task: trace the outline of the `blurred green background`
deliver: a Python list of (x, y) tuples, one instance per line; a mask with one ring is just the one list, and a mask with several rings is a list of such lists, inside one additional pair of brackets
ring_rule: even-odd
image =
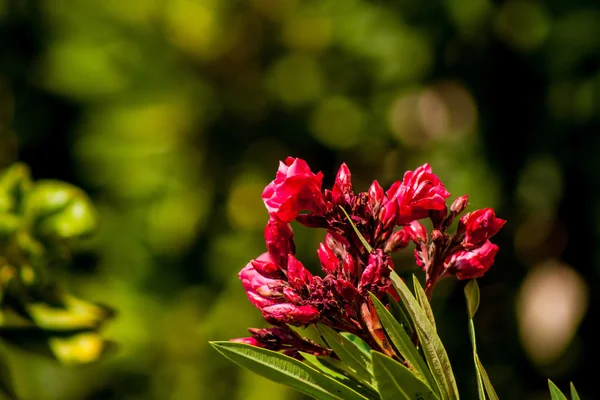
[[(492, 206), (508, 223), (495, 240), (501, 247), (495, 266), (481, 281), (482, 301), (476, 320), (480, 355), (502, 399), (546, 399), (548, 376), (563, 389), (573, 379), (583, 398), (592, 398), (598, 341), (591, 325), (598, 316), (600, 209), (600, 11), (599, 1), (381, 0), (0, 0), (0, 169), (17, 160), (30, 164), (33, 177), (61, 179), (86, 189), (100, 210), (99, 234), (77, 246), (74, 262), (61, 282), (77, 296), (113, 306), (119, 312), (102, 333), (120, 344), (117, 352), (97, 363), (75, 368), (63, 368), (48, 359), (2, 345), (18, 391), (25, 400), (176, 399), (302, 399), (301, 395), (235, 366), (208, 346), (208, 341), (247, 336), (246, 327), (265, 327), (258, 311), (247, 300), (236, 274), (247, 262), (265, 250), (261, 232), (268, 217), (259, 195), (275, 174), (278, 160), (293, 154), (325, 173), (325, 185), (330, 187), (340, 162), (348, 162), (356, 189), (365, 190), (374, 178), (387, 186), (408, 170), (428, 161), (453, 195), (470, 194), (470, 210)], [(434, 296), (434, 311), (465, 399), (476, 398), (462, 283), (443, 282)], [(299, 259), (316, 272), (316, 245), (323, 234), (296, 226)], [(416, 272), (409, 250), (396, 263), (401, 274)]]

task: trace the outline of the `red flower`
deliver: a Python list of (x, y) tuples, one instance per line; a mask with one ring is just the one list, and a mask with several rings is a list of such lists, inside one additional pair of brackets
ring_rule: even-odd
[[(316, 321), (320, 316), (318, 310), (314, 307), (310, 305), (299, 305), (290, 303), (289, 300), (296, 300), (299, 302), (301, 298), (290, 286), (287, 281), (276, 279), (270, 279), (258, 273), (250, 261), (238, 274), (250, 302), (260, 309), (265, 319), (269, 322), (274, 324), (285, 323), (296, 325), (305, 325)], [(297, 260), (291, 263), (295, 275), (299, 276), (293, 280), (296, 284), (313, 278), (306, 275), (308, 271), (300, 269), (301, 264)], [(268, 253), (264, 253), (256, 260), (263, 261), (267, 261), (271, 258)]]
[(263, 253), (261, 256), (247, 264), (238, 274), (250, 302), (260, 309), (279, 303), (283, 297), (282, 291), (286, 283), (282, 280), (268, 278), (259, 273), (253, 266), (253, 261), (269, 261), (270, 257), (268, 253)]
[(274, 180), (264, 189), (262, 196), (267, 209), (271, 215), (275, 215), (284, 222), (290, 222), (295, 219), (300, 210), (309, 210), (316, 213), (324, 210), (325, 204), (321, 189), (323, 176), (321, 172), (315, 175), (304, 160), (297, 158), (288, 157), (284, 162), (280, 162), (279, 169)]
[(496, 217), (494, 210), (490, 208), (484, 208), (464, 215), (460, 220), (460, 224), (463, 225), (466, 232), (462, 244), (465, 249), (471, 250), (477, 247), (486, 241), (500, 230), (506, 221)]
[(295, 254), (294, 234), (289, 223), (279, 220), (276, 216), (272, 216), (269, 220), (264, 231), (264, 235), (268, 251), (272, 258), (273, 262), (283, 270), (287, 269), (288, 254)]
[(445, 189), (443, 184), (436, 175), (432, 173), (432, 170), (428, 163), (412, 171), (407, 171), (404, 176), (402, 182), (396, 181), (386, 193), (389, 201), (397, 203), (398, 209), (395, 223), (398, 225), (404, 225), (416, 220), (427, 217), (430, 210), (444, 210), (446, 206), (445, 201), (451, 194)]
[(451, 274), (462, 280), (481, 277), (491, 266), (494, 262), (494, 258), (498, 250), (498, 246), (487, 240), (483, 245), (476, 249), (471, 251), (460, 251), (454, 254), (447, 259), (444, 266), (446, 270), (446, 273)]
[(334, 185), (332, 189), (332, 199), (335, 204), (343, 204), (342, 200), (347, 196), (351, 194), (352, 192), (351, 174), (350, 171), (345, 163), (342, 163), (337, 173)]
[(266, 307), (261, 310), (266, 321), (275, 324), (290, 324), (298, 326), (301, 325), (307, 325), (316, 322), (320, 317), (319, 311), (311, 305), (298, 306), (290, 303), (282, 303)]

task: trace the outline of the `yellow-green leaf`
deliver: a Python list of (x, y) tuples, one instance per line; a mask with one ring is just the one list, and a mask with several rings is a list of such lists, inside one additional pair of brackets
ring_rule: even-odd
[(438, 396), (420, 379), (411, 371), (401, 364), (389, 357), (379, 352), (372, 351), (373, 366), (378, 390), (381, 400), (414, 400), (418, 399), (427, 400), (439, 400)]
[(469, 318), (473, 319), (476, 312), (478, 308), (480, 299), (480, 294), (478, 286), (476, 279), (471, 279), (465, 286), (464, 290), (465, 296), (467, 300), (467, 306), (469, 314)]
[(211, 342), (212, 346), (227, 358), (241, 366), (270, 380), (286, 385), (317, 399), (328, 400), (368, 400), (367, 398), (332, 378), (291, 357), (273, 351), (235, 342)]
[(440, 339), (425, 312), (421, 307), (416, 299), (402, 280), (394, 271), (391, 271), (390, 277), (394, 286), (405, 305), (412, 319), (425, 355), (427, 362), (439, 388), (442, 399), (454, 400), (459, 398), (458, 390), (452, 368), (445, 349)]

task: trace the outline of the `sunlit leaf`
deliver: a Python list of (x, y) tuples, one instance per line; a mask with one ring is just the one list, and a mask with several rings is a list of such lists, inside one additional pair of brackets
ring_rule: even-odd
[(401, 278), (392, 270), (390, 276), (394, 286), (405, 305), (413, 321), (424, 353), (437, 385), (440, 389), (440, 394), (443, 399), (458, 399), (459, 397), (455, 379), (446, 351), (440, 339), (426, 314)]
[(480, 400), (485, 400), (484, 384), (482, 379), (482, 375), (480, 369), (480, 363), (478, 359), (476, 344), (475, 331), (473, 321), (472, 319), (469, 319), (469, 334), (472, 345), (473, 351), (473, 356), (474, 362), (477, 381), (478, 393)]
[(327, 326), (319, 324), (318, 327), (325, 340), (334, 351), (339, 358), (352, 370), (355, 372), (358, 377), (366, 382), (371, 382), (373, 375), (371, 371), (371, 358), (361, 350), (352, 342)]
[(467, 301), (467, 305), (470, 319), (473, 319), (476, 312), (478, 308), (480, 299), (480, 295), (478, 285), (476, 279), (471, 279), (465, 286), (464, 291)]
[(552, 400), (567, 400), (566, 396), (562, 393), (558, 387), (549, 379), (548, 380), (548, 384)]
[(211, 342), (212, 346), (227, 358), (239, 365), (266, 378), (293, 388), (315, 398), (325, 400), (366, 400), (367, 398), (321, 372), (295, 359), (276, 352), (240, 343), (230, 342)]
[(400, 324), (377, 298), (372, 294), (370, 294), (371, 298), (376, 309), (379, 318), (389, 337), (393, 344), (408, 364), (409, 369), (415, 373), (415, 375), (425, 382), (428, 382), (428, 385), (437, 392), (439, 392), (436, 382), (433, 377), (421, 355), (406, 332)]
[(357, 336), (353, 334), (346, 332), (340, 332), (340, 336), (341, 335), (346, 338), (354, 344), (368, 356), (366, 357), (370, 357), (370, 353), (371, 349), (369, 345), (363, 340)]
[(326, 356), (320, 356), (318, 357), (308, 353), (300, 352), (300, 353), (311, 366), (337, 380), (359, 393), (369, 398), (378, 398), (378, 395), (374, 388), (361, 382), (358, 378), (357, 379), (342, 361)]
[(580, 400), (580, 398), (577, 392), (573, 383), (571, 382), (570, 382), (571, 400)]
[(418, 280), (413, 276), (413, 284), (415, 292), (416, 299), (418, 300), (419, 304), (426, 314), (430, 322), (434, 329), (436, 329), (435, 321), (432, 309), (429, 301), (425, 293)]
[(486, 371), (480, 360), (478, 355), (476, 353), (476, 363), (481, 375), (486, 393), (490, 400), (499, 400), (499, 399)]
[(393, 315), (394, 319), (398, 321), (403, 327), (406, 331), (409, 336), (413, 335), (414, 329), (412, 322), (408, 317), (407, 312), (405, 308), (402, 304), (397, 301), (388, 293), (387, 295), (390, 313)]
[(401, 399), (412, 400), (416, 399), (431, 400), (435, 400), (439, 399), (428, 386), (411, 371), (401, 364), (389, 357), (379, 352), (372, 351), (373, 367), (379, 393), (382, 400), (397, 400)]

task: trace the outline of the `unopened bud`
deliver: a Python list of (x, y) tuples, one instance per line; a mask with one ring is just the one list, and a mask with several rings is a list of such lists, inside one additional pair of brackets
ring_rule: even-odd
[(370, 187), (368, 193), (368, 202), (371, 212), (374, 217), (377, 217), (382, 203), (384, 198), (384, 190), (375, 179)]
[(384, 250), (385, 253), (391, 253), (402, 249), (406, 247), (410, 243), (411, 239), (410, 235), (408, 233), (404, 228), (399, 230), (395, 231), (387, 241)]
[(455, 199), (452, 204), (450, 208), (450, 210), (454, 215), (459, 214), (463, 212), (467, 206), (468, 204), (468, 195), (464, 195)]

